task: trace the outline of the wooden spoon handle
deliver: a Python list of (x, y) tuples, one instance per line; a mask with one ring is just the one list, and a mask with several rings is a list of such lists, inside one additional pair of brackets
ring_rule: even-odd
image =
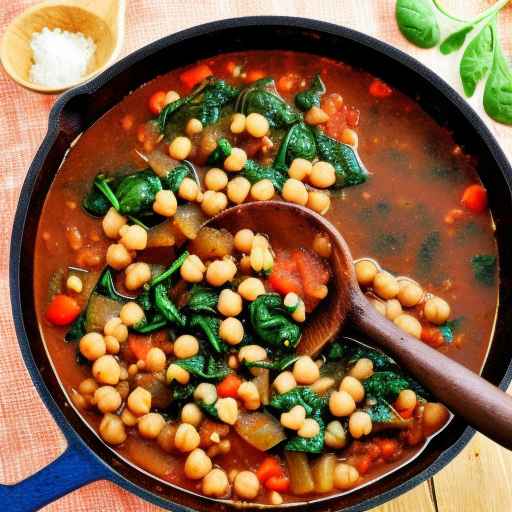
[(467, 423), (485, 435), (508, 449), (512, 449), (512, 397), (460, 364), (415, 338), (407, 334), (377, 312), (362, 294), (354, 300), (353, 323), (420, 382), (454, 413), (465, 419)]

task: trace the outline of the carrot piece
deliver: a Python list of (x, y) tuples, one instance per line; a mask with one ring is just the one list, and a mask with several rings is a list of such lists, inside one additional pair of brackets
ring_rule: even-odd
[(434, 327), (423, 327), (421, 333), (420, 337), (422, 341), (434, 348), (441, 346), (444, 342), (444, 338), (441, 332), (438, 328)]
[(278, 492), (284, 493), (288, 492), (290, 485), (290, 479), (284, 475), (279, 476), (272, 476), (265, 481), (264, 484), (268, 489)]
[(303, 299), (305, 303), (307, 312), (312, 311), (318, 304), (322, 300), (321, 296), (323, 286), (329, 281), (329, 271), (318, 255), (312, 251), (302, 248), (294, 252), (293, 259), (296, 263), (299, 274), (301, 278), (304, 291)]
[(412, 408), (406, 409), (397, 409), (398, 412), (403, 419), (408, 419), (412, 418), (414, 411), (415, 408), (413, 406)]
[(393, 458), (396, 453), (399, 449), (399, 443), (394, 439), (384, 438), (386, 439), (380, 439), (378, 442), (382, 455), (384, 459), (389, 459)]
[(356, 458), (354, 462), (354, 465), (358, 471), (360, 475), (363, 475), (367, 473), (370, 467), (371, 463), (371, 459), (369, 455), (361, 455)]
[(269, 283), (273, 290), (284, 295), (290, 292), (294, 292), (301, 296), (303, 295), (303, 288), (301, 278), (298, 272), (297, 266), (295, 262), (286, 251), (281, 251), (276, 254), (272, 271), (269, 277)]
[(476, 184), (470, 186), (466, 188), (463, 194), (461, 202), (464, 207), (471, 211), (475, 213), (481, 213), (485, 211), (487, 207), (487, 192), (485, 188), (480, 185)]
[(217, 386), (217, 396), (224, 398), (229, 397), (236, 398), (238, 389), (242, 383), (242, 381), (239, 377), (234, 374), (230, 374), (223, 379)]
[(161, 111), (165, 105), (166, 93), (165, 91), (158, 91), (150, 96), (148, 106), (149, 104), (149, 109), (153, 114), (158, 115)]
[(258, 469), (256, 473), (258, 478), (261, 482), (265, 482), (273, 477), (280, 477), (284, 476), (284, 471), (278, 460), (274, 457), (266, 457), (261, 464)]
[(378, 79), (374, 79), (372, 83), (370, 84), (369, 91), (371, 95), (377, 98), (382, 99), (389, 97), (392, 93), (392, 89), (388, 85), (382, 81)]
[(265, 77), (266, 75), (264, 71), (257, 69), (253, 69), (248, 71), (244, 80), (247, 83), (251, 83)]
[(209, 66), (205, 64), (200, 64), (183, 72), (180, 76), (181, 81), (187, 88), (192, 89), (196, 85), (203, 81), (206, 78), (214, 74), (213, 73)]
[(50, 303), (46, 312), (46, 319), (51, 323), (55, 325), (62, 326), (70, 324), (77, 318), (80, 313), (80, 308), (76, 300), (73, 298), (63, 294), (56, 294)]
[(288, 93), (292, 91), (297, 88), (300, 82), (301, 78), (298, 74), (294, 73), (288, 73), (280, 77), (276, 85), (278, 90), (283, 93)]
[(136, 360), (140, 360), (145, 361), (146, 358), (149, 351), (153, 346), (152, 342), (151, 337), (142, 335), (130, 334), (128, 340), (128, 348), (133, 354)]

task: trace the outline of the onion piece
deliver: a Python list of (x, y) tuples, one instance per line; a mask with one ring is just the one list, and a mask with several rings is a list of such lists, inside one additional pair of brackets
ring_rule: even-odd
[(286, 437), (284, 430), (278, 420), (269, 414), (261, 412), (240, 412), (237, 421), (234, 426), (235, 429), (242, 439), (260, 451), (267, 451), (283, 441)]

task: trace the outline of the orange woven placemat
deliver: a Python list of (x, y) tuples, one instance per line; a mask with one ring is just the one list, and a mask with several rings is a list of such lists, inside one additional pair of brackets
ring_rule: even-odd
[[(42, 96), (22, 89), (9, 79), (2, 68), (0, 78), (0, 146), (2, 153), (0, 164), (0, 188), (2, 195), (0, 210), (0, 329), (1, 337), (0, 386), (0, 483), (13, 483), (28, 476), (49, 463), (63, 451), (66, 443), (51, 417), (41, 402), (24, 366), (15, 336), (11, 313), (8, 285), (8, 256), (11, 226), (20, 189), (29, 165), (46, 131), (48, 114), (55, 100), (55, 96)], [(323, 0), (317, 3), (306, 0), (197, 0), (187, 2), (183, 0), (129, 0), (126, 19), (126, 35), (123, 56), (164, 35), (205, 22), (237, 16), (270, 14), (309, 17), (344, 25), (377, 37), (410, 53), (460, 89), (456, 68), (453, 59), (441, 57), (437, 50), (420, 50), (407, 43), (398, 32), (394, 20), (394, 0)], [(151, 511), (160, 510), (110, 483), (101, 481), (89, 485), (48, 506), (44, 510), (59, 511), (87, 512), (104, 510), (129, 511)], [(28, 0), (1, 1), (0, 16), (0, 33), (13, 17), (35, 2)], [(461, 15), (469, 15), (468, 10), (475, 12), (494, 2), (478, 0), (452, 0), (448, 3)], [(512, 154), (512, 129), (494, 123), (485, 118), (510, 158)], [(502, 17), (503, 27), (512, 25), (512, 10), (510, 6)], [(512, 34), (509, 28), (505, 37), (507, 54), (512, 55)], [(481, 113), (480, 100), (476, 98), (472, 104)]]

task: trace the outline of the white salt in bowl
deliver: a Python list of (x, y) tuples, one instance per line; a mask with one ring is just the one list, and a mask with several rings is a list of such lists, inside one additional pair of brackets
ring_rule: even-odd
[[(40, 3), (26, 10), (14, 19), (7, 28), (2, 40), (0, 55), (3, 67), (9, 76), (25, 88), (43, 93), (52, 94), (57, 93), (85, 82), (108, 67), (118, 56), (122, 46), (124, 34), (125, 0), (66, 0), (56, 1), (52, 0)], [(31, 82), (29, 78), (30, 70), (34, 62), (31, 42), (33, 33), (40, 32), (45, 26), (51, 30), (58, 28), (69, 32), (80, 33), (92, 39), (96, 47), (85, 74), (79, 80), (60, 86), (46, 86)]]

